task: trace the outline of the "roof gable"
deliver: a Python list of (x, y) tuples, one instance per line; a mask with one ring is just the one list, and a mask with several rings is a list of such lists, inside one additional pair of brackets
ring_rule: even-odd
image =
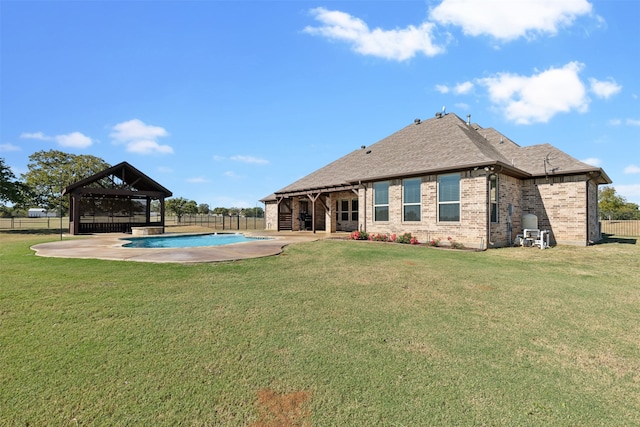
[(154, 192), (161, 193), (166, 197), (171, 197), (173, 193), (128, 163), (122, 162), (118, 164), (68, 186), (64, 189), (63, 194), (67, 194), (79, 188), (89, 188), (112, 189), (127, 190), (133, 192)]

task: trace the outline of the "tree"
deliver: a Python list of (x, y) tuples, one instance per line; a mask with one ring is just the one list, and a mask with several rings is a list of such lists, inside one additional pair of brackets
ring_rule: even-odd
[(159, 200), (152, 200), (150, 206), (150, 211), (159, 214), (161, 210), (161, 204)]
[(167, 211), (174, 213), (178, 219), (178, 223), (180, 223), (183, 215), (187, 214), (190, 215), (197, 214), (198, 211), (198, 207), (195, 201), (186, 199), (181, 197), (179, 198), (175, 198), (167, 199), (165, 203), (165, 207)]
[(210, 211), (209, 206), (208, 204), (199, 204), (197, 210), (198, 212), (196, 213), (205, 215), (209, 214)]
[(625, 198), (622, 196), (617, 195), (615, 189), (612, 187), (605, 186), (599, 190), (598, 199), (598, 205), (601, 217), (611, 220), (623, 220), (640, 219), (640, 212), (638, 204), (627, 202)]
[(21, 204), (28, 195), (28, 189), (26, 185), (17, 180), (10, 168), (5, 164), (5, 160), (0, 157), (0, 203), (9, 202), (13, 204)]
[(61, 193), (63, 188), (85, 178), (109, 168), (109, 164), (102, 159), (91, 155), (75, 155), (56, 150), (36, 152), (29, 157), (28, 172), (21, 176), (31, 191), (31, 195), (27, 201), (30, 205), (44, 208), (48, 210), (57, 210), (61, 204), (63, 214), (68, 211), (68, 200), (61, 200)]
[(229, 209), (222, 207), (217, 207), (212, 210), (212, 213), (216, 215), (220, 215), (224, 216), (228, 215), (229, 211)]
[(250, 218), (254, 217), (259, 218), (263, 218), (264, 216), (264, 211), (263, 209), (259, 207), (254, 207), (256, 208), (245, 208), (243, 212), (244, 216)]

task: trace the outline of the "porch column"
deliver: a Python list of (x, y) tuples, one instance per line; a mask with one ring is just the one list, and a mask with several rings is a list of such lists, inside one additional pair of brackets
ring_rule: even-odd
[(335, 208), (335, 202), (334, 198), (333, 193), (328, 193), (326, 200), (327, 204), (325, 211), (325, 223), (326, 227), (325, 230), (327, 234), (335, 233), (337, 230), (337, 222), (335, 216), (336, 215)]
[(70, 220), (73, 219), (73, 221), (70, 225), (70, 230), (71, 234), (76, 235), (80, 233), (80, 207), (82, 196), (79, 192), (75, 191), (71, 194), (71, 203), (72, 207), (70, 207)]
[(291, 210), (292, 220), (292, 231), (300, 231), (303, 227), (300, 222), (300, 198), (298, 197), (293, 197), (292, 200), (292, 206)]

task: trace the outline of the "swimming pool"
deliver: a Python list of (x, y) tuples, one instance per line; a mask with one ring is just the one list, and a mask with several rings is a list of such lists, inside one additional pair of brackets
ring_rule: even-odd
[(212, 234), (186, 235), (153, 237), (146, 237), (126, 238), (129, 242), (122, 247), (131, 248), (184, 248), (210, 246), (218, 246), (236, 243), (250, 242), (258, 240), (265, 240), (270, 238), (254, 237), (248, 237), (240, 233), (223, 233), (219, 234), (216, 233)]

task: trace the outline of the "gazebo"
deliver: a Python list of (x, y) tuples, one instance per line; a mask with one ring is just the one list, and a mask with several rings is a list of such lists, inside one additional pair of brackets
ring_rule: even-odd
[[(69, 230), (71, 234), (119, 232), (130, 233), (133, 227), (161, 227), (164, 232), (165, 218), (165, 199), (172, 196), (171, 192), (126, 162), (118, 164), (68, 186), (64, 189), (62, 195), (70, 195), (70, 209)], [(151, 213), (151, 204), (155, 201), (159, 202), (160, 213)]]

